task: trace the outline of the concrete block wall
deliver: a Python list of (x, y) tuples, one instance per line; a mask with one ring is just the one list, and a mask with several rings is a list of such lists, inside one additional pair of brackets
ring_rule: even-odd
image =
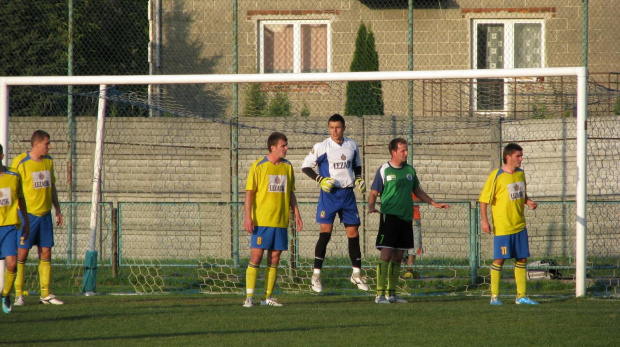
[[(236, 219), (240, 234), (240, 252), (246, 252), (247, 237), (243, 231), (243, 207), (236, 213), (231, 207), (231, 128), (223, 123), (196, 119), (156, 118), (145, 119), (109, 118), (106, 124), (102, 189), (102, 201), (111, 203), (118, 209), (120, 202), (145, 203), (121, 207), (119, 219), (124, 259), (149, 257), (165, 259), (228, 257), (233, 249), (231, 232)], [(466, 203), (447, 212), (425, 207), (423, 221), (426, 238), (424, 243), (430, 255), (451, 258), (467, 257), (469, 204), (477, 200), (481, 187), (492, 169), (499, 166), (501, 142), (518, 141), (525, 149), (524, 169), (528, 180), (528, 194), (539, 201), (574, 200), (575, 172), (575, 127), (573, 119), (514, 121), (500, 123), (494, 120), (469, 122), (416, 118), (414, 129), (414, 166), (419, 174), (424, 190), (437, 200)], [(306, 227), (299, 235), (301, 256), (311, 257), (318, 228), (314, 221), (318, 186), (300, 171), (301, 164), (313, 144), (328, 137), (326, 121), (294, 117), (288, 119), (242, 118), (239, 131), (238, 146), (239, 205), (243, 200), (247, 171), (252, 162), (266, 153), (266, 138), (273, 131), (283, 131), (289, 138), (290, 149), (287, 158), (295, 167), (297, 193)], [(620, 122), (614, 117), (600, 117), (589, 121), (589, 190), (601, 195), (597, 199), (618, 201), (618, 144), (611, 139), (620, 137)], [(408, 126), (406, 120), (398, 117), (347, 118), (347, 134), (361, 145), (365, 178), (370, 186), (378, 167), (389, 159), (387, 144), (394, 137), (406, 137)], [(57, 183), (61, 201), (68, 202), (67, 168), (68, 164), (66, 118), (10, 118), (9, 162), (17, 153), (28, 149), (29, 135), (41, 126), (51, 134), (53, 143), (51, 155), (55, 158)], [(572, 207), (538, 212), (532, 217), (531, 234), (545, 254), (567, 254), (570, 250), (568, 235), (575, 229)], [(91, 198), (95, 121), (90, 118), (77, 118), (77, 152), (74, 167), (77, 182), (76, 201), (88, 203)], [(88, 246), (89, 213), (82, 211), (72, 230), (57, 230), (58, 239), (66, 246), (59, 247), (59, 257), (65, 248), (80, 257)], [(362, 203), (359, 210), (363, 220), (362, 236), (365, 254), (373, 254), (378, 221), (365, 214), (365, 208)], [(604, 222), (616, 218), (602, 209), (589, 226), (592, 237), (609, 238), (615, 231)], [(331, 251), (346, 257), (346, 239), (341, 226), (337, 226)], [(112, 244), (109, 233), (104, 236), (105, 248)], [(176, 253), (171, 253), (170, 243), (178, 244)], [(356, 192), (359, 201), (366, 201), (367, 197)]]

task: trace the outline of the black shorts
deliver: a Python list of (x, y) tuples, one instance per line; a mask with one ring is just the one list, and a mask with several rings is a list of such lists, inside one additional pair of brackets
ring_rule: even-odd
[(379, 231), (376, 241), (376, 248), (380, 249), (383, 248), (389, 248), (399, 250), (408, 250), (414, 248), (414, 243), (412, 221), (405, 221), (393, 215), (387, 214), (381, 214), (380, 220)]

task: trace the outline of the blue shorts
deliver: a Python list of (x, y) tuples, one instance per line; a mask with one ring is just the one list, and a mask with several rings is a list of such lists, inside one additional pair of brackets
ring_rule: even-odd
[[(42, 247), (46, 247), (50, 248), (54, 246), (54, 239), (51, 211), (42, 216), (36, 216), (29, 213), (28, 215), (30, 222), (30, 234), (28, 238), (24, 240), (20, 237), (17, 241), (17, 247), (23, 249), (31, 249), (35, 245)], [(22, 215), (20, 210), (20, 217), (23, 221)], [(20, 230), (20, 236), (21, 234), (21, 228)]]
[(268, 250), (279, 250), (284, 251), (288, 250), (288, 239), (287, 228), (267, 227), (254, 227), (251, 237), (251, 248), (256, 248)]
[(320, 190), (320, 193), (316, 216), (316, 222), (320, 224), (333, 224), (337, 213), (342, 223), (346, 225), (360, 225), (361, 223), (356, 203), (356, 200), (354, 192), (352, 188), (333, 188), (330, 194)]
[(524, 229), (517, 233), (508, 235), (494, 236), (494, 259), (522, 259), (530, 257), (528, 237), (527, 229)]
[[(3, 259), (8, 256), (17, 256), (17, 236), (18, 230), (15, 225), (11, 225), (7, 226), (0, 226), (0, 259)], [(0, 274), (3, 276), (5, 274)]]

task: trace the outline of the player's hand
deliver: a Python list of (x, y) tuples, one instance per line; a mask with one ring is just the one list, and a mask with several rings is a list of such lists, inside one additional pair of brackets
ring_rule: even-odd
[(491, 234), (491, 227), (489, 222), (488, 221), (482, 220), (481, 223), (481, 228), (484, 233)]
[(327, 193), (330, 193), (336, 181), (332, 178), (330, 177), (325, 177), (318, 175), (320, 176), (317, 176), (316, 180), (319, 184), (322, 190)]
[(368, 214), (375, 213), (380, 213), (380, 211), (376, 209), (377, 208), (373, 205), (369, 205), (368, 210)]
[(357, 176), (355, 180), (355, 185), (358, 186), (360, 193), (364, 193), (366, 190), (366, 184), (364, 180), (361, 176)]
[(529, 198), (526, 202), (526, 203), (530, 209), (535, 210), (537, 207), (538, 206), (536, 202), (530, 199)]
[(252, 218), (246, 218), (244, 222), (244, 230), (250, 234), (252, 234), (254, 227)]
[(61, 213), (57, 213), (56, 216), (56, 225), (57, 227), (61, 227), (63, 224), (63, 217)]
[(28, 239), (30, 232), (30, 225), (27, 223), (25, 223), (22, 228), (22, 232), (21, 236), (22, 240), (24, 240)]

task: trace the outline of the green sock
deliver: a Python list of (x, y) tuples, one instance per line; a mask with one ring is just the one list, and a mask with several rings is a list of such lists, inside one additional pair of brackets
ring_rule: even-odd
[(400, 273), (401, 265), (398, 263), (390, 262), (388, 266), (388, 282), (387, 287), (389, 295), (390, 296), (394, 296), (396, 292), (396, 288), (398, 281)]
[(384, 295), (385, 295), (387, 278), (388, 274), (388, 262), (380, 260), (378, 261), (377, 270), (377, 296)]

